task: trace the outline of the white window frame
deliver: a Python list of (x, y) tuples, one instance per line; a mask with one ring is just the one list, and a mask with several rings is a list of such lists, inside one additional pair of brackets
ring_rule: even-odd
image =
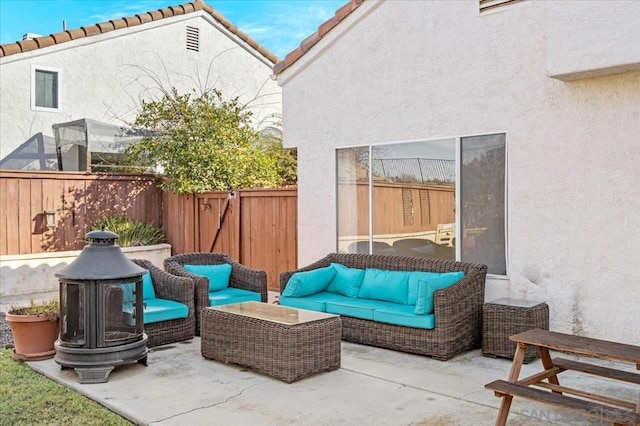
[[(55, 112), (59, 112), (61, 109), (62, 100), (61, 97), (62, 75), (62, 70), (58, 68), (45, 66), (31, 65), (31, 110), (36, 111)], [(38, 71), (56, 73), (57, 77), (57, 108), (53, 108), (38, 106), (36, 106), (36, 72)]]
[[(461, 201), (461, 189), (460, 185), (462, 161), (461, 156), (461, 140), (468, 137), (494, 135), (492, 134), (504, 134), (507, 141), (508, 139), (508, 131), (504, 131), (486, 132), (435, 138), (406, 140), (398, 141), (382, 142), (371, 144), (358, 144), (351, 146), (339, 146), (335, 148), (335, 151), (352, 148), (367, 147), (369, 152), (369, 171), (372, 167), (373, 147), (380, 146), (421, 142), (427, 142), (445, 140), (451, 140), (455, 141), (455, 156), (456, 168), (455, 178), (456, 182), (455, 187), (455, 221), (457, 229), (460, 229), (461, 213), (460, 205)], [(506, 273), (503, 275), (488, 273), (487, 277), (494, 279), (503, 279), (508, 280), (510, 276), (509, 253), (509, 240), (508, 223), (509, 219), (508, 188), (508, 148), (509, 144), (505, 142), (505, 167), (504, 174), (505, 198), (504, 202), (505, 208), (504, 216), (505, 248), (505, 265)], [(369, 174), (369, 217), (371, 217), (373, 209), (372, 196), (372, 178)], [(370, 219), (369, 224), (369, 239), (370, 253), (372, 249), (373, 222)], [(459, 260), (461, 256), (461, 246), (456, 243), (455, 254), (455, 258)], [(339, 236), (340, 235), (336, 234), (336, 244), (338, 244)], [(336, 200), (336, 209), (340, 208), (339, 207)], [(340, 213), (336, 210), (336, 217)], [(336, 162), (336, 174), (338, 165)], [(458, 238), (459, 243), (462, 240)]]

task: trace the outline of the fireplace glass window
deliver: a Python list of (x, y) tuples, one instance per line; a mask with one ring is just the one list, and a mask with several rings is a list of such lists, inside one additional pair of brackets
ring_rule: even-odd
[(61, 283), (61, 311), (60, 338), (71, 345), (83, 346), (86, 342), (86, 328), (84, 311), (85, 309), (85, 285), (67, 282)]
[[(104, 334), (105, 344), (110, 344), (117, 341), (119, 343), (124, 340), (137, 338), (143, 331), (137, 329), (137, 325), (136, 316), (138, 312), (136, 308), (137, 303), (136, 298), (136, 286), (141, 287), (140, 283), (131, 282), (133, 283), (126, 283), (110, 284), (102, 286), (103, 290), (103, 297), (105, 302), (104, 321), (105, 332)], [(138, 291), (142, 290), (138, 287)]]

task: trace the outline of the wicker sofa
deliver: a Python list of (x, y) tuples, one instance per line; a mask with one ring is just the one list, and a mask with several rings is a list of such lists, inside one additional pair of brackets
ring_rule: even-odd
[(294, 273), (317, 270), (328, 267), (333, 263), (341, 264), (349, 268), (367, 269), (372, 268), (388, 271), (413, 271), (443, 273), (463, 271), (465, 276), (454, 284), (433, 293), (433, 314), (435, 324), (433, 328), (424, 328), (405, 326), (342, 315), (342, 340), (429, 356), (441, 360), (447, 360), (460, 353), (481, 346), (482, 310), (487, 269), (486, 265), (474, 264), (448, 260), (404, 256), (332, 253), (320, 260), (296, 271), (282, 272), (280, 276), (280, 289), (282, 294)]
[[(222, 253), (202, 252), (191, 252), (172, 256), (164, 259), (164, 267), (167, 272), (179, 276), (190, 278), (194, 281), (196, 322), (195, 334), (200, 335), (201, 311), (210, 305), (209, 281), (206, 277), (189, 272), (185, 269), (185, 265), (218, 265), (227, 264), (231, 265), (231, 272), (228, 283), (228, 288), (246, 290), (259, 293), (261, 302), (267, 302), (267, 276), (265, 271), (250, 268), (239, 263)], [(232, 297), (225, 302), (220, 300), (219, 304), (243, 301)]]

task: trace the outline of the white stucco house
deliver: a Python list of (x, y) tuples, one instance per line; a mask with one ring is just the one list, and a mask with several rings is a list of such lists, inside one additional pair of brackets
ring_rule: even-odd
[[(404, 247), (452, 259), (486, 263), (489, 267), (485, 300), (508, 297), (549, 303), (551, 330), (640, 345), (640, 285), (635, 271), (640, 259), (640, 2), (631, 0), (540, 1), (470, 0), (465, 1), (351, 0), (273, 69), (283, 93), (284, 144), (298, 149), (298, 256), (301, 267), (334, 251), (388, 253)], [(438, 240), (444, 228), (450, 232), (445, 244)]]
[(266, 128), (281, 118), (281, 90), (273, 78), (272, 69), (278, 58), (241, 31), (205, 2), (196, 1), (45, 36), (30, 35), (26, 40), (0, 45), (0, 168), (57, 170), (57, 165), (52, 125), (87, 119), (97, 127), (124, 126), (133, 122), (143, 100), (158, 99), (163, 91), (175, 87), (182, 93), (216, 88), (229, 98), (236, 98), (252, 111), (256, 129)]

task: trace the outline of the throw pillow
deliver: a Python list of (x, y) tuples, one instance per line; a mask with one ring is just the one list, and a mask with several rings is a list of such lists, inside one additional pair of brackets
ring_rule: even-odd
[(464, 273), (459, 271), (457, 276), (451, 275), (430, 278), (426, 280), (418, 280), (418, 292), (416, 304), (414, 311), (414, 314), (419, 315), (428, 315), (434, 313), (434, 295), (435, 291), (446, 288), (454, 284), (464, 277)]
[(418, 291), (418, 283), (420, 280), (425, 281), (430, 281), (431, 279), (454, 280), (456, 281), (460, 279), (464, 276), (464, 272), (460, 271), (456, 272), (447, 272), (443, 273), (418, 271), (409, 272), (408, 292), (407, 304), (411, 305), (415, 305), (417, 301)]
[(363, 269), (351, 268), (338, 263), (331, 263), (331, 266), (336, 270), (336, 274), (331, 281), (325, 291), (340, 294), (349, 297), (357, 297), (365, 272)]
[(402, 304), (406, 304), (407, 300), (408, 286), (408, 273), (404, 271), (396, 271), (382, 270), (374, 268), (366, 268), (364, 278), (358, 294), (358, 298), (386, 301)]
[(336, 274), (336, 269), (330, 266), (324, 268), (320, 268), (308, 271), (294, 273), (290, 278), (281, 296), (290, 297), (303, 297), (318, 293), (325, 289)]
[(184, 269), (193, 274), (206, 277), (209, 281), (209, 292), (222, 290), (228, 287), (230, 275), (232, 271), (232, 265), (225, 263), (224, 264), (210, 265), (184, 265)]
[(151, 275), (148, 270), (143, 274), (142, 278), (143, 296), (143, 300), (148, 299), (152, 299), (156, 298), (155, 291), (152, 281)]

